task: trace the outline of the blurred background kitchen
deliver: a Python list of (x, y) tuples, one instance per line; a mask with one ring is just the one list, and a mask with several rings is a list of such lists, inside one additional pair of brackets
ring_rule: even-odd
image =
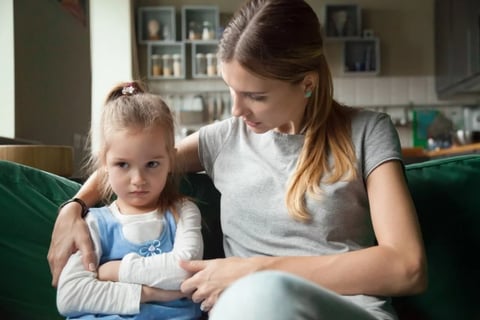
[[(111, 86), (119, 81), (136, 78), (145, 80), (151, 90), (162, 95), (175, 112), (178, 125), (177, 140), (205, 124), (230, 116), (230, 95), (219, 74), (214, 52), (225, 23), (242, 1), (232, 0), (1, 0), (0, 6), (0, 145), (55, 145), (72, 146), (72, 176), (81, 176), (81, 162), (87, 153), (87, 137), (90, 124), (96, 121), (105, 96)], [(308, 0), (324, 25), (326, 54), (333, 73), (335, 98), (341, 103), (383, 111), (390, 115), (398, 130), (407, 163), (448, 155), (480, 151), (480, 4), (479, 0), (330, 0), (320, 1)]]

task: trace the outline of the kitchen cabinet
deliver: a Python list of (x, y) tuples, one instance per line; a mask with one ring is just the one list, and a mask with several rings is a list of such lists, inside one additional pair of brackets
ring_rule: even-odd
[(435, 84), (437, 93), (440, 98), (448, 98), (460, 94), (474, 93), (480, 94), (480, 0), (435, 0), (435, 49), (436, 55), (435, 60), (436, 80)]

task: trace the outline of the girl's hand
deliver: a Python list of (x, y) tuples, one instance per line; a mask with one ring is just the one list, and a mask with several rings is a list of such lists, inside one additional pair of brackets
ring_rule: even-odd
[(141, 295), (141, 303), (152, 302), (166, 302), (179, 299), (187, 296), (180, 291), (166, 290), (150, 287), (143, 285)]
[(98, 271), (97, 278), (102, 281), (113, 281), (118, 282), (119, 274), (119, 270), (121, 261), (119, 260), (112, 260), (114, 261), (109, 261), (103, 264), (98, 267)]
[(228, 257), (223, 259), (205, 260), (181, 261), (180, 266), (188, 272), (194, 274), (190, 278), (185, 280), (182, 284), (180, 290), (185, 293), (192, 295), (192, 300), (197, 303), (202, 302), (201, 307), (202, 311), (210, 311), (218, 299), (221, 293), (232, 283), (239, 278), (258, 270), (258, 265), (254, 264), (255, 259), (249, 258)]
[(82, 252), (82, 259), (85, 269), (91, 271), (95, 271), (96, 267), (96, 258), (88, 227), (85, 221), (81, 216), (81, 206), (75, 201), (64, 206), (60, 211), (57, 217), (52, 234), (50, 245), (47, 257), (52, 275), (52, 286), (56, 287), (61, 272), (71, 254), (79, 250)]

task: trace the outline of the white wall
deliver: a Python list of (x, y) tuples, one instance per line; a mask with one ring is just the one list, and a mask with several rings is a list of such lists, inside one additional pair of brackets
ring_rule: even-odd
[(96, 1), (90, 1), (90, 26), (92, 77), (91, 119), (94, 124), (98, 121), (101, 109), (107, 94), (114, 85), (122, 81), (130, 81), (133, 77), (132, 40), (131, 38), (133, 25), (130, 0), (106, 0)]
[(13, 10), (13, 0), (2, 0), (0, 3), (0, 84), (0, 136), (11, 138), (15, 137), (15, 122), (14, 73), (14, 33)]

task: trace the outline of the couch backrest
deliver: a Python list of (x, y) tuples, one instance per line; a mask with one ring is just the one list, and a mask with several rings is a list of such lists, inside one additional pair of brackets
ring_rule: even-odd
[(480, 288), (480, 266), (477, 255), (480, 251), (480, 154), (474, 154), (433, 160), (405, 166), (409, 186), (417, 211), (422, 230), (428, 262), (429, 278), (429, 286), (426, 292), (417, 296), (405, 298), (425, 315), (425, 319), (480, 319), (480, 312), (477, 306), (478, 288)]

